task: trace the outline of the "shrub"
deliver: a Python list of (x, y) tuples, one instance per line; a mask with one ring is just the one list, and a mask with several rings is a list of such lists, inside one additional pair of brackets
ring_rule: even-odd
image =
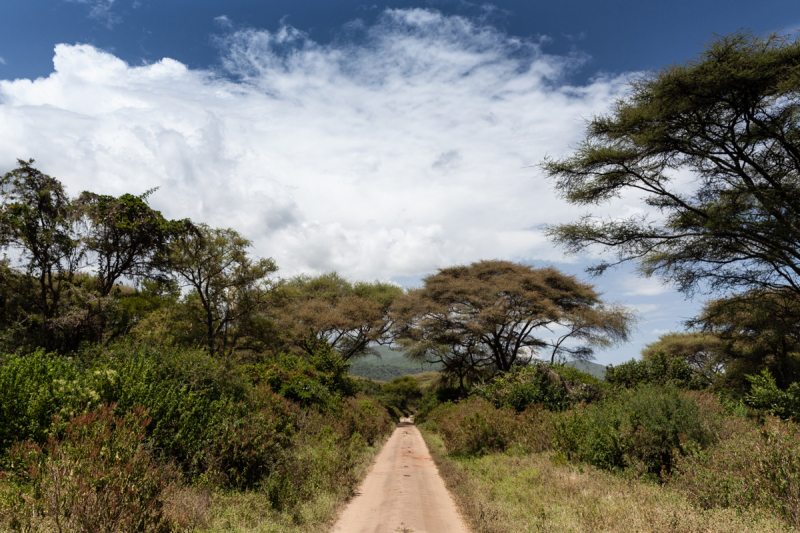
[(294, 444), (294, 418), (285, 399), (264, 388), (257, 393), (257, 400), (250, 404), (242, 402), (229, 402), (218, 406), (203, 438), (207, 444), (204, 453), (197, 455), (195, 459), (197, 463), (192, 470), (198, 474), (218, 473), (227, 484), (240, 488), (253, 487), (277, 470)]
[(581, 406), (566, 413), (555, 421), (554, 434), (556, 445), (570, 455), (599, 467), (607, 469), (623, 469), (633, 467), (637, 473), (660, 477), (672, 471), (677, 456), (692, 453), (713, 443), (717, 439), (716, 427), (701, 416), (696, 400), (683, 394), (673, 387), (663, 388), (650, 385), (644, 385), (591, 406)]
[(473, 398), (456, 404), (450, 403), (441, 404), (430, 416), (437, 424), (445, 445), (449, 453), (472, 456), (504, 451), (515, 442), (520, 425), (513, 411), (508, 409), (498, 409), (482, 398)]
[(632, 360), (615, 367), (611, 366), (606, 370), (605, 380), (612, 385), (625, 388), (633, 388), (642, 384), (671, 385), (681, 388), (697, 389), (701, 387), (701, 383), (691, 366), (683, 359), (679, 357), (670, 357), (662, 349), (653, 354), (650, 358), (642, 360)]
[(694, 455), (683, 457), (678, 460), (676, 474), (672, 480), (673, 485), (683, 492), (697, 505), (704, 508), (717, 507), (743, 509), (753, 506), (764, 506), (773, 509), (795, 527), (800, 527), (800, 429), (795, 424), (768, 417), (761, 428), (743, 417), (731, 417), (726, 422), (728, 435), (719, 444)]
[(148, 531), (157, 533), (169, 531), (169, 524), (163, 514), (163, 495), (171, 477), (168, 470), (153, 462), (143, 446), (146, 427), (149, 421), (143, 409), (135, 409), (123, 417), (113, 415), (113, 406), (80, 415), (68, 423), (62, 440), (50, 439), (44, 447), (30, 441), (16, 445), (11, 452), (12, 477), (17, 483), (5, 488), (7, 502), (0, 519), (11, 531), (63, 531), (92, 533), (101, 532), (115, 533)]
[(256, 380), (266, 382), (274, 392), (306, 407), (314, 406), (322, 410), (335, 409), (337, 403), (341, 398), (354, 396), (359, 388), (358, 382), (347, 375), (349, 362), (343, 360), (340, 355), (327, 344), (317, 343), (313, 353), (308, 361), (294, 354), (280, 354), (275, 358), (253, 369)]
[(215, 445), (214, 440), (226, 431), (226, 424), (231, 424), (234, 406), (239, 405), (238, 412), (243, 415), (256, 410), (240, 405), (249, 403), (252, 390), (244, 375), (226, 367), (225, 363), (207, 355), (204, 351), (128, 344), (117, 346), (93, 362), (84, 379), (90, 388), (97, 391), (103, 401), (116, 404), (117, 413), (127, 413), (137, 405), (146, 408), (152, 421), (147, 430), (148, 438), (161, 461), (175, 461), (186, 475), (193, 477), (203, 473), (210, 463), (209, 454)]
[(396, 377), (390, 382), (383, 385), (380, 392), (381, 401), (388, 407), (393, 408), (404, 414), (410, 413), (411, 408), (415, 405), (422, 396), (422, 393), (417, 380), (410, 376)]
[(459, 400), (461, 396), (461, 391), (456, 387), (444, 387), (440, 386), (431, 388), (424, 393), (418, 404), (418, 408), (414, 415), (415, 423), (420, 424), (425, 423), (429, 418), (431, 414), (437, 407), (446, 402), (451, 402)]
[(793, 419), (800, 420), (800, 383), (795, 382), (789, 385), (787, 390), (780, 390), (773, 376), (765, 369), (759, 374), (746, 376), (751, 386), (749, 393), (745, 396), (745, 403), (757, 409), (762, 410), (785, 420)]
[(79, 375), (71, 361), (38, 351), (25, 356), (13, 355), (2, 356), (0, 367), (0, 455), (18, 441), (30, 440), (40, 443), (44, 443), (51, 431), (52, 418), (55, 414), (66, 420), (80, 413), (89, 393), (77, 382)]
[(358, 434), (362, 437), (367, 445), (372, 446), (384, 435), (388, 433), (392, 426), (388, 411), (376, 401), (366, 397), (360, 397), (346, 400), (336, 415), (341, 425), (340, 432), (347, 436)]
[(264, 482), (264, 489), (274, 507), (283, 510), (298, 509), (297, 502), (310, 499), (324, 492), (333, 492), (344, 486), (354, 488), (357, 482), (356, 466), (363, 447), (368, 444), (374, 444), (391, 430), (392, 426), (388, 413), (379, 403), (366, 398), (354, 398), (342, 403), (336, 412), (322, 412), (293, 405), (297, 421), (296, 444), (291, 453), (286, 455), (285, 460)]
[(497, 408), (513, 409), (518, 412), (522, 412), (532, 404), (536, 404), (550, 410), (557, 411), (568, 408), (575, 401), (569, 390), (567, 382), (556, 373), (543, 364), (538, 364), (531, 366), (518, 368), (496, 377), (488, 386), (475, 388), (476, 394), (491, 402)]

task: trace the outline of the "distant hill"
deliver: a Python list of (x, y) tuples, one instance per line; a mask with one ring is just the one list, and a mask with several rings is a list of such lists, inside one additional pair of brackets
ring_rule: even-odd
[(374, 348), (381, 356), (369, 356), (353, 360), (350, 367), (349, 374), (353, 376), (358, 376), (380, 381), (390, 381), (395, 378), (440, 369), (439, 365), (424, 364), (412, 362), (405, 358), (402, 351), (397, 351), (385, 346), (379, 346)]
[[(379, 346), (374, 348), (381, 356), (369, 356), (353, 360), (349, 371), (349, 375), (367, 378), (379, 381), (390, 381), (395, 378), (430, 371), (436, 371), (440, 370), (440, 365), (435, 365), (416, 363), (405, 358), (402, 351), (397, 351), (385, 346)], [(574, 361), (570, 361), (566, 364), (601, 379), (605, 379), (606, 367), (597, 363)]]
[(605, 379), (606, 370), (606, 366), (591, 362), (570, 361), (566, 363), (566, 364), (584, 372), (586, 372), (600, 379)]

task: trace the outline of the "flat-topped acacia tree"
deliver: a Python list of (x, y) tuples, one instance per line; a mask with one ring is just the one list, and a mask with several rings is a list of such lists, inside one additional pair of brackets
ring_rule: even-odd
[(327, 342), (346, 360), (371, 353), (371, 346), (375, 344), (385, 344), (389, 342), (388, 332), (391, 324), (388, 315), (388, 310), (393, 301), (403, 292), (398, 285), (378, 281), (372, 282), (351, 282), (333, 271), (316, 276), (300, 275), (289, 280), (281, 289), (281, 304), (274, 307), (270, 312), (293, 347), (311, 354), (320, 341)]
[[(445, 268), (425, 278), (423, 287), (409, 292), (396, 300), (392, 308), (396, 340), (408, 350), (411, 357), (456, 368), (466, 376), (466, 370), (487, 367), (504, 372), (516, 365), (528, 363), (537, 351), (554, 349), (553, 356), (561, 349), (585, 359), (591, 359), (591, 346), (608, 346), (628, 340), (634, 318), (633, 314), (621, 307), (605, 307), (593, 287), (553, 268), (538, 268), (506, 261), (486, 260), (463, 266)], [(582, 349), (564, 347), (564, 331), (571, 331), (588, 345)], [(613, 314), (616, 320), (609, 320), (609, 314)]]

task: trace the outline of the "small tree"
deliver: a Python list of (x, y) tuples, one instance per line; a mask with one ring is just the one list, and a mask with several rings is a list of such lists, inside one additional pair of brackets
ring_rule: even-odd
[(661, 335), (657, 341), (646, 345), (642, 352), (642, 356), (645, 361), (653, 360), (657, 353), (664, 353), (669, 359), (676, 358), (681, 360), (690, 366), (696, 377), (706, 386), (714, 384), (725, 378), (726, 368), (731, 360), (731, 345), (712, 332), (693, 331), (683, 333), (674, 332)]
[(193, 289), (187, 302), (195, 300), (200, 312), (197, 318), (204, 328), (207, 346), (210, 354), (226, 347), (228, 329), (237, 321), (264, 308), (273, 285), (269, 278), (278, 268), (272, 259), (251, 259), (246, 252), (252, 243), (231, 229), (215, 229), (200, 223), (196, 232), (190, 232), (179, 237), (171, 244), (169, 253), (170, 267), (183, 284)]

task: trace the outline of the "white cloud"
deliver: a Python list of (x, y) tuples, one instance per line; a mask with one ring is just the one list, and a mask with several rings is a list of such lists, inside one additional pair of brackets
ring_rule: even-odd
[[(73, 3), (86, 4), (89, 8), (89, 17), (94, 19), (108, 27), (109, 29), (120, 22), (121, 22), (121, 18), (110, 10), (116, 0), (65, 0)], [(138, 8), (139, 6), (137, 2), (134, 2), (133, 8)]]
[(221, 27), (227, 29), (232, 28), (233, 24), (229, 17), (225, 15), (221, 15), (214, 18), (215, 23)]
[(0, 64), (4, 65), (6, 64), (6, 60), (1, 56), (0, 57)]
[[(352, 25), (335, 44), (321, 45), (289, 26), (275, 32), (251, 30), (235, 32), (219, 42), (229, 76), (191, 69), (169, 58), (146, 66), (130, 66), (114, 56), (87, 45), (57, 45), (54, 60), (55, 72), (45, 79), (0, 81), (0, 165), (10, 168), (16, 158), (36, 157), (38, 168), (64, 181), (72, 195), (86, 189), (107, 193), (140, 192), (159, 185), (152, 204), (172, 218), (187, 217), (219, 226), (234, 227), (253, 240), (258, 254), (275, 257), (284, 274), (335, 269), (352, 278), (414, 277), (439, 267), (486, 258), (555, 261), (564, 259), (540, 231), (523, 229), (575, 218), (533, 167), (545, 154), (562, 155), (581, 138), (585, 118), (604, 110), (625, 87), (623, 78), (600, 78), (585, 86), (565, 86), (564, 75), (580, 64), (581, 57), (546, 55), (536, 42), (511, 37), (494, 28), (429, 10), (386, 10), (375, 25)], [(607, 212), (624, 212), (618, 203)]]
[(674, 330), (666, 329), (653, 329), (651, 333), (653, 334), (660, 335), (670, 333)]

